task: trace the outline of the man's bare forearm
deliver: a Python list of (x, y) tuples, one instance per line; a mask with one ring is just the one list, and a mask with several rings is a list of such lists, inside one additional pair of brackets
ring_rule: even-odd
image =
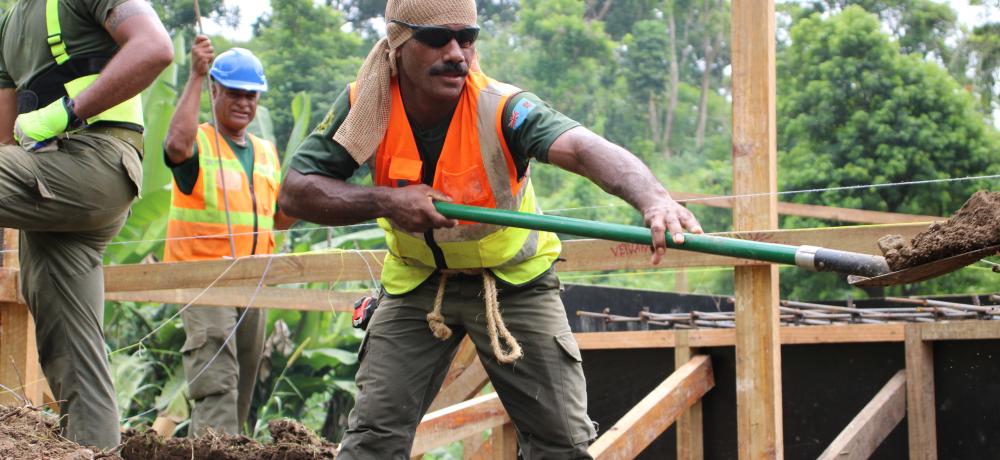
[(198, 129), (198, 120), (202, 82), (205, 80), (201, 77), (192, 75), (189, 79), (183, 92), (176, 110), (171, 120), (165, 141), (165, 150), (171, 162), (176, 165), (185, 161), (193, 156), (193, 148)]
[(553, 145), (549, 155), (551, 163), (588, 178), (607, 192), (621, 198), (639, 210), (643, 210), (665, 197), (669, 198), (669, 193), (645, 164), (631, 153), (584, 128), (576, 128), (562, 135)]
[(121, 48), (102, 71), (99, 78), (89, 87), (75, 98), (75, 111), (80, 118), (85, 119), (95, 116), (133, 97), (149, 86), (173, 60), (173, 46), (169, 37), (152, 8), (142, 0), (132, 0), (114, 8), (109, 15), (105, 27)]
[(382, 187), (360, 186), (321, 175), (303, 175), (294, 170), (290, 170), (283, 183), (279, 196), (279, 207), (289, 216), (323, 225), (338, 226), (351, 225), (387, 216), (384, 206), (389, 199), (388, 190)]

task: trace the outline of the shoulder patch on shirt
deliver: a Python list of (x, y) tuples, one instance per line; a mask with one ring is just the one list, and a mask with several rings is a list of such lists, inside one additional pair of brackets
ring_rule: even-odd
[(525, 99), (518, 102), (511, 114), (508, 124), (510, 128), (515, 130), (519, 128), (530, 113), (536, 108), (536, 104), (526, 99)]

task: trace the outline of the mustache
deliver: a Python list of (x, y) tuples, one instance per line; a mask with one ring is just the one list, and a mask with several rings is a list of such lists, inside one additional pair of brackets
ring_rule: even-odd
[(449, 75), (467, 76), (469, 68), (467, 64), (463, 62), (447, 62), (431, 67), (428, 72), (430, 76)]

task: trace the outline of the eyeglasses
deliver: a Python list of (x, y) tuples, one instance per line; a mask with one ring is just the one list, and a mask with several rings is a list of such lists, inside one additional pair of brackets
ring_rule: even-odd
[(391, 20), (390, 22), (399, 24), (407, 27), (414, 31), (411, 37), (433, 48), (440, 48), (445, 46), (454, 39), (461, 47), (465, 48), (470, 46), (476, 41), (480, 29), (476, 26), (472, 26), (456, 30), (451, 29), (443, 26), (430, 26), (416, 25), (397, 20)]

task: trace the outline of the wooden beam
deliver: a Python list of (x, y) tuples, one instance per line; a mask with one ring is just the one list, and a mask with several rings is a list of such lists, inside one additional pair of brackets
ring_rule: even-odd
[[(776, 107), (775, 24), (774, 0), (734, 0), (731, 9), (731, 49), (733, 104), (733, 195), (751, 195), (736, 201), (733, 210), (734, 229), (738, 231), (764, 231), (778, 228), (777, 213)], [(782, 459), (783, 455), (781, 370), (778, 301), (778, 269), (773, 266), (737, 267), (734, 276), (736, 321), (737, 432), (739, 459)]]
[(431, 412), (454, 405), (467, 400), (480, 392), (489, 382), (489, 378), (483, 366), (476, 355), (473, 362), (456, 378), (448, 385), (443, 387), (430, 406), (428, 410)]
[(922, 340), (922, 324), (907, 324), (905, 331), (905, 344), (908, 435), (909, 439), (909, 459), (914, 460), (937, 460), (936, 418), (933, 351), (932, 342)]
[(632, 459), (639, 455), (643, 450), (673, 424), (683, 411), (699, 400), (714, 384), (711, 362), (707, 356), (697, 356), (679, 368), (628, 412), (587, 450), (596, 460), (623, 459)]
[(297, 254), (252, 256), (231, 260), (217, 260), (110, 266), (105, 267), (105, 292), (158, 290), (192, 288), (202, 289), (213, 283), (217, 286), (255, 286), (262, 282), (262, 275), (267, 271), (262, 283), (269, 285), (314, 282), (356, 281), (378, 279), (385, 251), (338, 251)]
[[(938, 216), (916, 215), (865, 210), (783, 202), (778, 201), (777, 206), (777, 213), (781, 215), (797, 216), (844, 222), (870, 224), (926, 223), (946, 219)], [(727, 196), (705, 194), (671, 191), (671, 196), (676, 200), (683, 203), (722, 208), (732, 208), (735, 199)]]
[(510, 423), (510, 419), (495, 392), (458, 404), (425, 415), (417, 429), (411, 455), (420, 455), (432, 450), (494, 427)]
[[(676, 434), (677, 438), (677, 460), (700, 460), (704, 459), (703, 446), (703, 426), (701, 401), (698, 400), (682, 413), (677, 422)], [(676, 335), (675, 360), (675, 369), (679, 369), (683, 365), (691, 360), (697, 352), (697, 349), (690, 347), (689, 331), (678, 331)]]
[[(43, 404), (43, 391), (46, 386), (44, 377), (40, 369), (35, 338), (35, 326), (27, 305), (22, 302), (0, 303), (0, 386), (0, 403), (12, 406), (22, 405), (25, 398), (33, 405)], [(17, 251), (19, 243), (18, 230), (4, 229), (3, 236), (3, 247), (5, 251), (3, 258), (3, 268), (10, 273), (16, 273), (19, 266), (19, 260)], [(13, 289), (18, 289), (18, 283), (14, 282)]]
[[(105, 292), (170, 290), (175, 289), (203, 289), (214, 282), (216, 286), (257, 286), (267, 266), (267, 276), (263, 283), (270, 285), (309, 282), (368, 281), (379, 278), (385, 251), (350, 251), (245, 257), (236, 261), (224, 260), (106, 266), (105, 271)], [(564, 272), (636, 269), (663, 269), (685, 267), (733, 266), (760, 265), (760, 262), (670, 249), (659, 266), (651, 265), (647, 247), (640, 245), (594, 240), (573, 240), (564, 243), (562, 256), (567, 261), (556, 264), (557, 271)], [(927, 228), (920, 223), (891, 225), (841, 227), (817, 229), (741, 232), (720, 234), (736, 238), (793, 245), (811, 245), (856, 252), (880, 254), (876, 242), (879, 237), (892, 233), (910, 237)], [(268, 268), (267, 257), (275, 258)]]
[(867, 460), (895, 428), (903, 418), (906, 412), (906, 372), (900, 369), (844, 429), (818, 458), (822, 460)]
[(463, 457), (465, 460), (518, 460), (518, 448), (517, 444), (516, 431), (513, 424), (506, 424), (502, 426), (494, 427), (488, 439), (484, 442), (480, 443), (474, 451), (465, 451)]
[[(283, 288), (262, 287), (255, 297), (249, 307), (303, 311), (332, 312), (352, 312), (354, 302), (362, 296), (370, 294), (366, 291), (349, 292), (319, 289)], [(254, 294), (254, 287), (214, 287), (210, 289), (173, 289), (167, 290), (108, 292), (105, 300), (114, 301), (153, 302), (185, 305), (197, 298), (192, 305), (224, 307), (247, 306)]]
[[(904, 323), (888, 323), (886, 324), (864, 324), (820, 326), (785, 326), (780, 329), (781, 345), (827, 344), (832, 343), (853, 343), (904, 342)], [(597, 332), (574, 334), (581, 350), (642, 349), (649, 348), (674, 348), (677, 342), (676, 334), (682, 331), (670, 330), (654, 330), (648, 331)], [(735, 329), (696, 329), (688, 331), (690, 347), (730, 347), (735, 345), (736, 333)]]
[(955, 321), (931, 323), (924, 324), (920, 329), (921, 339), (926, 341), (947, 340), (969, 340), (992, 339), (1000, 339), (1000, 321), (992, 320), (967, 320), (965, 321)]

